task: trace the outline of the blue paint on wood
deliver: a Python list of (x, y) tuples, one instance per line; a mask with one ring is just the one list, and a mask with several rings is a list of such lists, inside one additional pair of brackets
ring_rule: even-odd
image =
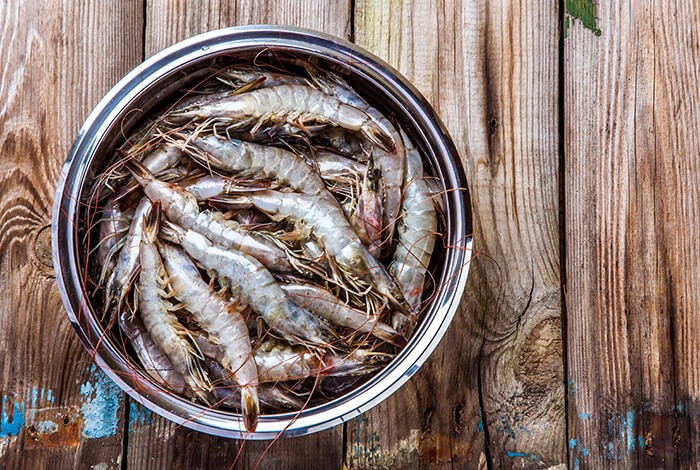
[(576, 390), (576, 389), (573, 378), (568, 381), (568, 387), (569, 395), (572, 396), (573, 396)]
[(151, 425), (154, 421), (153, 414), (150, 410), (138, 403), (131, 401), (129, 409), (129, 426), (138, 425)]
[(477, 424), (477, 427), (480, 432), (484, 432), (484, 425), (482, 421), (480, 419)]
[(507, 451), (506, 453), (508, 457), (512, 458), (519, 457), (528, 457), (528, 455), (527, 453), (517, 452)]
[(36, 429), (38, 433), (44, 435), (53, 433), (58, 431), (58, 424), (53, 421), (49, 420), (44, 420), (46, 421), (41, 421), (36, 424)]
[(632, 451), (636, 445), (636, 441), (633, 434), (633, 427), (635, 418), (635, 414), (633, 408), (629, 408), (627, 413), (626, 428), (625, 426), (626, 433), (627, 447), (628, 451)]
[(2, 407), (0, 410), (0, 438), (4, 438), (10, 436), (17, 436), (25, 421), (24, 413), (25, 411), (25, 403), (14, 403), (12, 407), (12, 414), (11, 418), (6, 412), (7, 406), (7, 396), (4, 396), (2, 400)]
[(580, 463), (578, 458), (575, 458), (573, 464), (573, 468), (574, 470), (578, 470), (580, 467)]
[(645, 446), (645, 441), (644, 437), (640, 436), (638, 438), (638, 444), (640, 448), (644, 448)]
[(88, 438), (101, 438), (115, 436), (117, 432), (118, 418), (118, 413), (123, 397), (122, 393), (118, 386), (93, 364), (89, 369), (94, 379), (81, 385), (80, 392), (85, 401), (81, 408), (81, 413), (83, 417), (83, 427), (82, 434)]
[(575, 448), (577, 444), (577, 440), (574, 438), (573, 438), (569, 440), (569, 444), (568, 444), (570, 449), (574, 449)]
[(591, 414), (589, 413), (580, 413), (577, 415), (579, 419), (585, 419), (587, 420), (591, 418)]
[(513, 439), (516, 439), (516, 435), (510, 424), (509, 417), (506, 415), (502, 415), (501, 418), (502, 428), (505, 434)]

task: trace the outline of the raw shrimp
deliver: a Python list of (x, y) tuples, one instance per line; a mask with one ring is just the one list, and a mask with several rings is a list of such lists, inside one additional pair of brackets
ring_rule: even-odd
[[(217, 397), (217, 403), (231, 407), (238, 407), (241, 401), (241, 392), (240, 388), (233, 384), (229, 372), (214, 359), (208, 358), (204, 360), (204, 366), (207, 370), (213, 381), (217, 384), (214, 390)], [(267, 384), (261, 384), (259, 388), (260, 402), (272, 408), (278, 408), (296, 410), (303, 408), (304, 402), (299, 399), (290, 392), (284, 391), (278, 386)]]
[[(180, 163), (184, 152), (177, 146), (167, 144), (161, 146), (147, 155), (140, 163), (149, 170), (153, 174), (163, 178), (165, 172), (174, 168)], [(117, 200), (122, 199), (139, 187), (137, 182), (132, 181), (123, 187), (116, 195)]]
[(158, 174), (178, 164), (181, 160), (183, 153), (179, 147), (169, 144), (165, 144), (152, 152), (144, 158), (141, 162), (151, 173)]
[(282, 85), (261, 89), (220, 99), (215, 103), (175, 110), (169, 115), (176, 119), (208, 119), (214, 117), (219, 120), (228, 120), (240, 123), (258, 122), (251, 132), (255, 132), (260, 125), (267, 121), (292, 124), (303, 130), (306, 122), (330, 123), (349, 130), (361, 132), (371, 142), (392, 153), (400, 143), (395, 141), (363, 111), (348, 105), (309, 86), (297, 85)]
[(348, 184), (354, 184), (367, 172), (367, 166), (364, 164), (332, 152), (316, 152), (316, 159), (320, 175), (322, 179), (339, 183)]
[(402, 189), (404, 184), (404, 170), (406, 155), (405, 149), (400, 134), (390, 120), (356, 93), (342, 78), (332, 72), (315, 69), (309, 69), (313, 80), (323, 91), (333, 96), (342, 102), (355, 107), (364, 111), (382, 131), (386, 135), (396, 144), (394, 151), (388, 152), (380, 146), (373, 153), (376, 165), (382, 175), (384, 200), (384, 218), (387, 228), (384, 238), (389, 241), (393, 233), (396, 220), (401, 204)]
[[(224, 368), (221, 364), (224, 359), (224, 351), (217, 345), (212, 343), (210, 339), (203, 332), (198, 333), (193, 333), (192, 336), (199, 349), (206, 358), (204, 363), (213, 380), (217, 385), (215, 390), (219, 399), (224, 405), (237, 407), (240, 402), (240, 389), (231, 383), (231, 373)], [(289, 392), (280, 389), (279, 387), (268, 384), (260, 384), (259, 387), (260, 402), (264, 404), (273, 407), (278, 407), (292, 409), (301, 409), (305, 404)]]
[(127, 165), (143, 188), (148, 198), (154, 201), (161, 201), (164, 211), (172, 221), (187, 229), (193, 229), (208, 237), (214, 242), (246, 253), (254, 257), (268, 267), (281, 272), (290, 272), (294, 270), (285, 251), (280, 248), (273, 242), (254, 232), (241, 229), (236, 222), (226, 220), (222, 214), (216, 211), (200, 211), (196, 198), (185, 190), (172, 184), (160, 181), (136, 161), (128, 161)]
[(360, 333), (369, 333), (383, 340), (400, 347), (404, 347), (407, 343), (406, 338), (389, 326), (381, 322), (376, 315), (368, 316), (363, 312), (349, 306), (331, 293), (321, 287), (311, 284), (293, 284), (281, 284), (282, 289), (290, 296), (294, 302), (323, 318), (335, 325), (349, 328)]
[(319, 132), (317, 138), (333, 150), (345, 156), (351, 157), (359, 162), (364, 163), (367, 157), (364, 146), (364, 141), (358, 136), (342, 128), (334, 127), (333, 128)]
[(195, 395), (208, 405), (214, 404), (210, 392), (210, 383), (206, 374), (200, 367), (196, 353), (188, 335), (188, 331), (177, 319), (171, 311), (172, 307), (163, 297), (166, 275), (157, 247), (156, 239), (158, 232), (160, 213), (160, 203), (155, 203), (143, 220), (143, 236), (141, 242), (139, 257), (141, 266), (138, 288), (139, 296), (139, 304), (138, 313), (152, 339), (164, 354), (168, 357), (175, 368), (182, 376)]
[(255, 352), (255, 359), (258, 366), (260, 382), (274, 382), (296, 380), (319, 376), (338, 376), (364, 374), (377, 370), (377, 365), (372, 364), (373, 360), (383, 355), (366, 350), (358, 349), (347, 355), (338, 355), (321, 351), (313, 351), (303, 348), (288, 346), (272, 340), (267, 340)]
[(122, 246), (121, 239), (128, 233), (133, 215), (133, 211), (122, 211), (118, 202), (116, 202), (112, 196), (105, 204), (99, 227), (99, 238), (98, 261), (102, 268), (100, 278), (101, 283), (110, 276), (117, 262), (114, 256)]
[(116, 299), (118, 312), (134, 281), (139, 267), (139, 253), (143, 232), (143, 227), (142, 220), (144, 216), (151, 208), (151, 203), (149, 199), (144, 197), (136, 207), (132, 221), (122, 249), (114, 269), (106, 284), (104, 307), (105, 313)]
[(129, 319), (125, 313), (119, 316), (119, 325), (128, 338), (146, 373), (160, 384), (176, 393), (188, 395), (189, 391), (186, 387), (185, 381), (181, 374), (176, 371), (172, 363), (161, 351), (150, 336), (140, 320), (135, 317)]
[(290, 301), (267, 269), (254, 258), (232, 249), (224, 249), (213, 244), (205, 237), (192, 230), (186, 230), (167, 222), (163, 226), (163, 235), (169, 240), (181, 245), (189, 255), (206, 269), (214, 272), (227, 283), (235, 295), (239, 295), (242, 302), (261, 315), (269, 327), (288, 341), (294, 343), (309, 343), (319, 345), (328, 345), (332, 329), (317, 317)]
[[(408, 319), (413, 325), (419, 311), (427, 269), (435, 244), (437, 229), (437, 214), (432, 194), (427, 183), (423, 178), (423, 166), (419, 152), (413, 145), (406, 134), (402, 133), (407, 152), (406, 179), (406, 185), (402, 207), (402, 214), (397, 231), (399, 240), (390, 270), (397, 280), (406, 300), (411, 307), (412, 311)], [(407, 326), (405, 318), (395, 317), (393, 326), (399, 330)]]
[(353, 230), (339, 206), (318, 198), (303, 194), (278, 192), (269, 190), (226, 197), (229, 203), (244, 206), (251, 205), (265, 213), (274, 220), (291, 219), (295, 222), (299, 222), (312, 230), (314, 237), (318, 239), (325, 251), (351, 279), (361, 279), (372, 287), (379, 296), (387, 300), (400, 311), (407, 312), (401, 292), (395, 282), (385, 269), (371, 254)]
[(225, 83), (229, 83), (228, 79), (233, 80), (236, 86), (253, 82), (260, 81), (260, 87), (264, 88), (282, 85), (308, 85), (309, 83), (307, 79), (301, 77), (288, 74), (272, 72), (266, 70), (255, 66), (239, 65), (224, 70), (217, 78)]
[(357, 202), (351, 214), (350, 222), (360, 238), (368, 247), (371, 254), (376, 257), (380, 255), (382, 243), (383, 219), (383, 210), (381, 176), (381, 172), (374, 168), (374, 159), (370, 158), (364, 177), (361, 184)]
[(266, 180), (275, 181), (298, 192), (319, 196), (332, 198), (321, 178), (306, 162), (302, 157), (286, 150), (234, 139), (223, 140), (213, 136), (205, 137), (193, 137), (186, 141), (202, 152), (193, 151), (189, 152), (191, 157), (206, 167), (210, 166), (222, 170), (234, 173), (243, 177), (253, 177)]
[(241, 408), (246, 429), (251, 432), (255, 430), (259, 413), (257, 382), (257, 369), (253, 359), (251, 345), (246, 324), (240, 312), (240, 307), (234, 303), (227, 302), (216, 294), (202, 278), (192, 260), (179, 248), (171, 245), (161, 244), (160, 251), (172, 290), (172, 294), (193, 317), (195, 321), (208, 333), (210, 339), (221, 348), (224, 353), (221, 362), (241, 388)]

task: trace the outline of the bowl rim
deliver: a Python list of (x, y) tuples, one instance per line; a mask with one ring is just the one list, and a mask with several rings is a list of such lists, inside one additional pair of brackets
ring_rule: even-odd
[[(381, 402), (403, 385), (421, 366), (437, 346), (455, 315), (465, 288), (472, 248), (470, 199), (458, 153), (442, 122), (425, 98), (397, 71), (382, 60), (358, 46), (343, 39), (309, 29), (271, 25), (255, 25), (223, 28), (186, 39), (154, 55), (128, 73), (102, 99), (90, 114), (78, 133), (64, 165), (57, 185), (52, 216), (52, 256), (59, 292), (71, 323), (98, 366), (134, 400), (156, 413), (186, 427), (218, 436), (246, 439), (272, 439), (280, 434), (289, 437), (317, 432), (348, 421)], [(100, 326), (91, 316), (86, 295), (82, 288), (75, 225), (79, 215), (78, 202), (89, 167), (104, 136), (117, 120), (149, 88), (187, 66), (228, 51), (255, 48), (275, 47), (316, 55), (335, 62), (384, 88), (391, 100), (411, 102), (416, 114), (404, 116), (412, 121), (423, 140), (435, 154), (433, 162), (447, 189), (464, 189), (446, 192), (448, 206), (447, 231), (449, 248), (445, 250), (442, 279), (445, 283), (431, 304), (425, 318), (405, 349), (373, 378), (352, 391), (326, 403), (297, 413), (261, 415), (257, 430), (251, 433), (245, 431), (239, 414), (206, 409), (186, 400), (166, 393), (141, 373), (134, 373), (109, 340), (100, 340)]]

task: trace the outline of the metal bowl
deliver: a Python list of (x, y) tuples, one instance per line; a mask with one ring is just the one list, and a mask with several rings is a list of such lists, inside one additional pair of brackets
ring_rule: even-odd
[[(97, 105), (79, 132), (62, 171), (55, 197), (52, 228), (52, 251), (59, 291), (69, 317), (81, 340), (103, 370), (136, 401), (162, 416), (192, 429), (224, 437), (270, 439), (281, 433), (285, 436), (299, 436), (329, 428), (353, 418), (385, 399), (413, 375), (437, 346), (456, 312), (466, 281), (471, 249), (471, 216), (468, 192), (457, 188), (466, 188), (456, 148), (430, 105), (410, 83), (385, 62), (349, 42), (310, 30), (273, 26), (229, 27), (180, 42), (149, 59), (125, 76)], [(447, 245), (436, 273), (437, 292), (408, 346), (382, 370), (361, 386), (330, 402), (295, 413), (261, 415), (255, 433), (246, 433), (240, 414), (208, 409), (166, 392), (144, 375), (133, 370), (120, 346), (106, 336), (83, 286), (85, 257), (78, 235), (87, 189), (97, 173), (143, 116), (160, 108), (174, 91), (199, 80), (206, 71), (246, 57), (253, 58), (261, 52), (319, 58), (324, 65), (346, 73), (349, 81), (374, 105), (393, 116), (408, 130), (427, 159), (433, 175), (439, 178), (445, 188)]]

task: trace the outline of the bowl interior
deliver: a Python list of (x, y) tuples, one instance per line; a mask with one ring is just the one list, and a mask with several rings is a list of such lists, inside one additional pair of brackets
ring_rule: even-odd
[[(453, 191), (464, 186), (458, 156), (449, 137), (430, 106), (398, 73), (379, 60), (349, 43), (306, 31), (257, 28), (232, 28), (190, 39), (158, 54), (125, 77), (100, 103), (79, 133), (59, 184), (54, 212), (54, 257), (60, 291), (70, 318), (87, 348), (96, 352), (96, 362), (133, 398), (160, 414), (194, 429), (228, 437), (272, 438), (281, 432), (290, 436), (321, 430), (349, 419), (384, 399), (410, 377), (434, 349), (454, 314), (465, 283), (470, 252), (471, 218), (466, 190)], [(256, 63), (275, 69), (293, 70), (300, 60), (310, 60), (322, 68), (328, 68), (343, 76), (364, 98), (404, 128), (424, 155), (428, 172), (437, 178), (444, 190), (445, 216), (442, 227), (446, 235), (434, 256), (435, 294), (408, 346), (385, 368), (354, 390), (322, 405), (306, 409), (300, 413), (265, 414), (261, 416), (257, 431), (251, 435), (245, 433), (240, 416), (235, 413), (208, 409), (168, 393), (133, 366), (134, 361), (124, 353), (124, 348), (107, 335), (98, 319), (99, 305), (94, 305), (84, 282), (88, 257), (83, 244), (89, 215), (83, 202), (90, 197), (96, 178), (114, 159), (115, 151), (136, 128), (178, 102), (186, 92), (231, 65)]]

